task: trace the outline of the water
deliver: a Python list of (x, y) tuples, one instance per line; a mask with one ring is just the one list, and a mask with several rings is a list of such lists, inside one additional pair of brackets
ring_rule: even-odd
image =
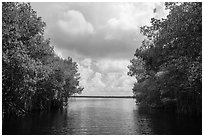
[(181, 117), (176, 116), (172, 114), (161, 112), (150, 112), (139, 108), (139, 106), (135, 104), (134, 100), (129, 98), (75, 98), (69, 100), (69, 106), (61, 110), (50, 112), (44, 112), (31, 114), (25, 117), (21, 118), (11, 118), (3, 120), (3, 134), (41, 134), (39, 135), (48, 134), (60, 134), (89, 135), (118, 135), (141, 134), (201, 134), (202, 126), (202, 120), (193, 118)]

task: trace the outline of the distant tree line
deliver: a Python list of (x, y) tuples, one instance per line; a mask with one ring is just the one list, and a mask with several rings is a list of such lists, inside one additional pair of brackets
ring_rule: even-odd
[(131, 65), (128, 66), (129, 70), (128, 75), (136, 77), (137, 81), (134, 85), (133, 90), (134, 95), (138, 103), (148, 106), (156, 108), (170, 109), (181, 114), (200, 115), (202, 112), (202, 2), (192, 2), (176, 3), (169, 2), (165, 3), (165, 8), (170, 10), (169, 14), (166, 19), (160, 19), (151, 18), (151, 26), (145, 26), (141, 27), (141, 33), (147, 37), (142, 43), (142, 46), (135, 51), (134, 57), (131, 61), (130, 59)]
[(77, 63), (72, 60), (72, 58), (63, 59), (56, 55), (53, 48), (50, 44), (50, 40), (44, 38), (44, 34), (45, 24), (42, 20), (31, 7), (30, 3), (25, 3), (3, 2), (2, 5), (2, 107), (3, 115), (21, 115), (27, 112), (35, 110), (48, 110), (53, 108), (57, 108), (61, 107), (68, 97), (76, 93), (81, 93), (83, 89), (79, 84), (80, 75), (77, 68)]

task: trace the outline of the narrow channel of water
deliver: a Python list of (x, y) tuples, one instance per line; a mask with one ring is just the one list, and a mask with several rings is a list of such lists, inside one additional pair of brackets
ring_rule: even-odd
[(14, 118), (4, 119), (2, 128), (3, 134), (42, 134), (57, 134), (92, 135), (92, 134), (99, 135), (110, 135), (149, 134), (166, 134), (164, 135), (173, 134), (202, 134), (202, 120), (193, 118), (185, 117), (179, 117), (173, 114), (166, 113), (162, 112), (156, 112), (150, 113), (141, 109), (136, 105), (134, 100), (130, 98), (74, 98), (69, 100), (69, 105), (62, 110), (49, 112), (34, 113), (22, 118)]

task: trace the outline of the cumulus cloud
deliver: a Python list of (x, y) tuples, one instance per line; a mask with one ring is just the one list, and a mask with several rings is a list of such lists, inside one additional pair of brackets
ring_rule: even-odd
[(82, 59), (81, 64), (84, 66), (90, 68), (91, 66), (92, 60), (89, 58), (87, 58), (83, 60)]
[(91, 59), (86, 59), (82, 60), (79, 64), (78, 69), (80, 73), (81, 77), (80, 82), (82, 85), (82, 86), (86, 86), (87, 82), (88, 81), (89, 81), (94, 73), (94, 72), (91, 67)]
[[(165, 3), (125, 3), (123, 4), (116, 4), (115, 7), (116, 8), (118, 9), (119, 13), (118, 12), (119, 16), (118, 17), (114, 17), (107, 20), (107, 27), (112, 31), (107, 32), (105, 38), (105, 39), (109, 39), (120, 38), (120, 33), (117, 33), (119, 30), (121, 33), (124, 32), (128, 33), (127, 32), (131, 33), (133, 31), (139, 31), (139, 28), (142, 26), (146, 25), (150, 25), (150, 19), (154, 17), (159, 19), (161, 18), (165, 18), (168, 13), (168, 11), (165, 11), (164, 4)], [(155, 8), (157, 12), (154, 12)]]
[(94, 33), (94, 29), (91, 23), (87, 22), (84, 17), (82, 13), (78, 11), (72, 10), (70, 10), (68, 11), (64, 13), (63, 12), (62, 18), (58, 21), (58, 25), (60, 28), (61, 29), (67, 33), (71, 35), (77, 35), (92, 34)]
[[(92, 61), (91, 59), (87, 58), (86, 58), (79, 63), (79, 71), (81, 75), (81, 77), (80, 84), (85, 88), (82, 94), (85, 95), (132, 95), (132, 90), (131, 90), (135, 81), (135, 79), (128, 76), (127, 75), (127, 66), (125, 66), (126, 62), (127, 61), (119, 60), (115, 60), (112, 66), (109, 66), (111, 62), (111, 60), (102, 60), (104, 61), (98, 60)], [(115, 70), (118, 69), (117, 71)]]
[[(107, 22), (109, 26), (115, 29), (130, 30), (134, 29), (138, 29), (138, 27), (142, 25), (146, 25), (148, 23), (147, 19), (149, 20), (150, 18), (154, 16), (153, 14), (154, 3), (138, 3), (138, 5), (135, 5), (135, 3), (126, 3), (124, 4), (116, 5), (120, 12), (119, 11), (119, 16), (120, 17), (116, 18), (115, 17), (108, 20)], [(146, 8), (144, 11), (143, 8)]]
[[(78, 54), (91, 58), (101, 58), (105, 57), (120, 58), (130, 58), (134, 54), (134, 50), (141, 45), (141, 41), (145, 38), (140, 33), (139, 27), (147, 24), (150, 22), (150, 18), (156, 16), (160, 17), (165, 15), (163, 12), (164, 8), (163, 4), (151, 3), (31, 3), (33, 7), (37, 9), (37, 10), (46, 22), (47, 26), (46, 31), (46, 36), (52, 39), (52, 44), (56, 45), (59, 49), (76, 52)], [(152, 12), (155, 7), (158, 9), (156, 13)]]
[(45, 31), (45, 35), (47, 38), (51, 38), (51, 44), (54, 45), (56, 54), (63, 58), (72, 57), (74, 61), (78, 62), (78, 69), (81, 76), (80, 85), (84, 86), (83, 95), (132, 95), (132, 90), (133, 84), (136, 80), (134, 78), (127, 76), (129, 61), (133, 56), (136, 49), (140, 46), (144, 36), (140, 32), (140, 26), (150, 25), (150, 20), (152, 17), (159, 18), (164, 18), (169, 12), (164, 10), (164, 3), (90, 3), (67, 3), (31, 3), (32, 9), (37, 10), (37, 14), (46, 22), (47, 26)]
[(102, 59), (98, 61), (97, 61), (96, 65), (99, 69), (100, 71), (105, 72), (119, 72), (123, 71), (121, 72), (127, 71), (127, 67), (124, 66), (127, 66), (129, 63), (129, 61), (124, 59)]

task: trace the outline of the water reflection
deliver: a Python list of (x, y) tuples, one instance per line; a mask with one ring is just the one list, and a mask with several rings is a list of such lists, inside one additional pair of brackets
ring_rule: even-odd
[(87, 134), (92, 135), (92, 134), (99, 135), (118, 135), (125, 134), (123, 135), (132, 134), (201, 134), (202, 123), (201, 119), (185, 118), (183, 117), (179, 118), (173, 114), (166, 113), (157, 111), (153, 112), (148, 111), (144, 109), (139, 108), (135, 103), (133, 99), (126, 99), (118, 98), (114, 99), (108, 98), (91, 98), (87, 99), (83, 98), (76, 99), (70, 99), (67, 107), (61, 110), (57, 111), (36, 113), (22, 118), (11, 118), (3, 120), (3, 134), (66, 134), (83, 135)]
[[(151, 110), (143, 108), (139, 108), (141, 109), (138, 109), (138, 116), (142, 117), (139, 119), (146, 119), (144, 120), (149, 122), (143, 122), (146, 124), (148, 123), (148, 125), (147, 127), (151, 130), (147, 132), (149, 133), (163, 135), (172, 135), (170, 134), (177, 135), (184, 135), (202, 134), (202, 118), (198, 118), (185, 116), (179, 116), (171, 112), (167, 112), (156, 110)], [(139, 125), (141, 125), (140, 123)]]

